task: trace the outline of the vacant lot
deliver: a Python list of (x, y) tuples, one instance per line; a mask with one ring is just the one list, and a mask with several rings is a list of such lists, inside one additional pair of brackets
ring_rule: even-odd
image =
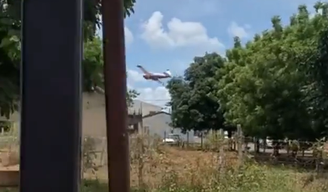
[[(241, 162), (236, 152), (208, 152), (182, 149), (177, 147), (164, 146), (155, 142), (145, 142), (145, 139), (141, 139), (136, 142), (131, 142), (130, 148), (131, 160), (131, 188), (151, 192), (216, 192), (268, 192), (320, 192), (327, 191), (328, 184), (325, 177), (326, 173), (318, 174), (312, 172), (296, 170), (291, 167), (260, 165), (253, 160), (248, 159), (245, 154)], [(82, 192), (103, 192), (107, 191), (107, 166), (97, 167), (86, 169), (84, 185)]]
[[(324, 174), (319, 175), (311, 172), (297, 170), (290, 167), (260, 165), (252, 160), (248, 160), (245, 156), (242, 165), (239, 164), (238, 158), (236, 152), (227, 152), (221, 153), (183, 150), (179, 148), (164, 146), (160, 146), (152, 147), (145, 147), (143, 154), (139, 154), (136, 148), (131, 156), (131, 186), (134, 188), (142, 188), (148, 191), (198, 191), (202, 191), (215, 192), (219, 191), (262, 192), (295, 192), (317, 192), (326, 191), (328, 186)], [(86, 175), (90, 178), (96, 178), (101, 182), (106, 182), (107, 176), (107, 167), (103, 167), (98, 170), (96, 175)]]

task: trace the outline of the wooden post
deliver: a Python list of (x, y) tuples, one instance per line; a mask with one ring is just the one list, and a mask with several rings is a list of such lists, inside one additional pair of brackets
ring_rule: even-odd
[(186, 132), (187, 139), (186, 143), (187, 141), (187, 148), (189, 148), (189, 141), (190, 143), (189, 138), (189, 131)]
[(81, 173), (80, 171), (81, 175), (81, 179), (83, 180), (84, 179), (84, 175), (85, 169), (84, 170), (85, 166), (84, 167), (85, 163), (85, 143), (84, 145), (85, 141), (85, 139), (83, 136), (81, 140), (82, 141), (81, 148)]
[(219, 165), (220, 177), (223, 177), (224, 173), (224, 165), (225, 167), (224, 162), (225, 158), (224, 149), (225, 141), (224, 134), (224, 130), (222, 129), (220, 129), (220, 135), (221, 139), (220, 137), (221, 142), (220, 140), (219, 153)]
[(202, 130), (201, 135), (201, 149), (203, 149), (203, 138), (204, 134)]
[(21, 154), (20, 161), (20, 192), (80, 192), (81, 168), (81, 122), (82, 98), (81, 75), (82, 49), (82, 0), (27, 0), (23, 2), (22, 32), (22, 64), (20, 69), (22, 77), (21, 82), (21, 113), (20, 150)]
[[(141, 135), (138, 135), (137, 137), (138, 157), (138, 183), (139, 189), (144, 189), (144, 182), (143, 177), (144, 163), (145, 145), (145, 139), (146, 137), (147, 141), (149, 140), (149, 138), (146, 134), (145, 129), (144, 131), (143, 121), (140, 122), (141, 126), (141, 131), (142, 129)], [(147, 143), (148, 145), (148, 141)]]
[(238, 124), (237, 127), (237, 135), (238, 139), (237, 137), (238, 141), (237, 141), (238, 143), (238, 152), (239, 164), (242, 165), (243, 163), (243, 136), (242, 129), (240, 124)]
[(137, 140), (138, 154), (138, 185), (140, 189), (143, 189), (144, 187), (143, 173), (144, 163), (144, 155), (145, 151), (144, 146), (144, 134), (140, 135), (137, 136)]
[(106, 145), (107, 147), (106, 142), (106, 137), (103, 137), (102, 139), (101, 146), (102, 148), (100, 158), (100, 166), (101, 166), (105, 165), (104, 156), (104, 155), (106, 151)]
[(129, 145), (127, 125), (127, 112), (126, 93), (127, 89), (126, 82), (125, 46), (124, 37), (123, 0), (104, 0), (102, 3), (103, 25), (103, 34), (104, 66), (105, 89), (106, 107), (106, 113), (108, 157), (108, 169), (109, 191), (112, 192), (130, 192), (130, 180)]

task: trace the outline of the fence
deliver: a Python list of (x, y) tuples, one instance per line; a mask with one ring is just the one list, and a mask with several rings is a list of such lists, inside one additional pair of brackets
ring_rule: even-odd
[[(232, 139), (226, 139), (220, 130), (207, 135), (202, 145), (190, 143), (176, 147), (165, 146), (161, 138), (157, 138), (146, 134), (138, 134), (130, 135), (130, 151), (131, 181), (132, 185), (141, 187), (153, 183), (155, 178), (160, 182), (160, 177), (165, 177), (168, 173), (172, 178), (176, 174), (180, 175), (185, 178), (186, 171), (199, 172), (195, 167), (200, 166), (205, 169), (210, 168), (214, 170), (218, 170), (220, 177), (227, 179), (229, 172), (227, 164), (235, 161), (240, 166), (244, 165), (249, 161), (255, 161), (260, 164), (277, 165), (287, 165), (309, 169), (318, 173), (323, 173), (326, 168), (323, 156), (318, 155), (320, 151), (316, 153), (312, 150), (305, 150), (305, 153), (300, 150), (296, 151), (296, 156), (293, 152), (295, 148), (290, 148), (289, 152), (284, 148), (279, 148), (279, 155), (273, 155), (274, 149), (262, 149), (259, 154), (253, 149), (255, 144), (251, 142), (246, 142), (249, 140), (243, 136), (241, 131), (236, 133)], [(84, 137), (83, 142), (83, 178), (97, 177), (101, 174), (107, 176), (107, 143), (105, 137)], [(0, 137), (0, 142), (4, 146), (14, 146), (18, 144), (17, 137), (10, 135), (4, 135)], [(316, 145), (315, 141), (310, 148), (314, 149)], [(196, 164), (199, 160), (204, 166)], [(195, 150), (203, 150), (199, 153)], [(185, 170), (180, 170), (182, 166)]]
[(19, 142), (18, 126), (17, 123), (11, 123), (9, 127), (10, 127), (8, 132), (5, 132), (3, 127), (0, 127), (0, 152), (3, 150), (7, 150), (13, 148), (18, 148)]
[[(82, 167), (81, 165), (82, 173), (82, 178), (90, 177), (96, 174), (97, 170), (102, 167), (107, 165), (107, 145), (106, 141), (107, 141), (105, 137), (83, 137), (82, 153), (83, 157), (82, 158)], [(18, 170), (19, 160), (19, 140), (18, 136), (14, 134), (0, 134), (0, 170)], [(5, 185), (6, 183), (0, 182), (1, 185)]]
[(200, 135), (198, 142), (180, 141), (169, 144), (175, 145), (185, 149), (192, 150), (213, 151), (222, 153), (225, 150), (238, 152), (239, 158), (242, 164), (242, 158), (246, 153), (248, 158), (249, 157), (260, 163), (264, 163), (274, 165), (289, 165), (302, 168), (320, 170), (328, 168), (328, 161), (326, 157), (328, 150), (328, 144), (322, 140), (319, 140), (315, 142), (290, 140), (267, 140), (262, 140), (262, 142), (254, 138), (246, 137), (243, 134), (239, 126), (237, 130), (229, 139), (222, 131), (213, 131), (206, 135)]
[[(202, 167), (201, 172), (205, 172), (202, 169), (210, 169), (216, 173), (209, 172), (216, 175), (217, 170), (218, 174), (221, 183), (226, 180), (230, 180), (231, 174), (243, 175), (243, 173), (238, 172), (233, 172), (235, 169), (230, 166), (234, 161), (238, 167), (242, 167), (241, 170), (246, 172), (251, 171), (245, 175), (250, 174), (260, 181), (251, 181), (247, 180), (245, 183), (250, 182), (260, 183), (263, 175), (273, 175), (274, 179), (284, 180), (284, 177), (296, 175), (301, 175), (300, 178), (295, 176), (297, 181), (291, 181), (302, 183), (297, 179), (311, 178), (315, 174), (316, 178), (324, 175), (326, 169), (324, 160), (318, 154), (322, 154), (319, 150), (317, 154), (307, 150), (303, 151), (300, 143), (297, 150), (291, 147), (288, 152), (287, 148), (278, 148), (278, 154), (274, 152), (275, 148), (266, 149), (261, 147), (260, 153), (256, 153), (255, 146), (251, 138), (244, 137), (240, 128), (233, 136), (233, 139), (224, 138), (222, 131), (214, 132), (204, 137), (203, 144), (199, 143), (182, 143), (178, 146), (167, 145), (168, 149), (163, 151), (161, 148), (156, 148), (156, 144), (151, 146), (147, 145), (149, 138), (144, 138), (146, 141), (139, 141), (139, 147), (133, 151), (134, 155), (131, 152), (131, 164), (136, 167), (130, 171), (132, 176), (134, 171), (138, 177), (137, 182), (137, 186), (149, 185), (150, 181), (149, 177), (156, 177), (153, 173), (160, 175), (164, 175), (168, 173), (175, 179), (176, 175), (187, 174), (182, 176), (187, 178), (189, 173), (192, 177), (192, 181), (196, 183), (195, 178), (191, 172), (199, 172), (199, 168), (194, 167)], [(274, 173), (270, 173), (272, 168), (260, 167), (261, 164), (280, 167), (282, 165), (288, 169)], [(309, 172), (302, 174), (295, 169), (289, 169), (295, 167), (310, 170)], [(253, 166), (252, 162), (256, 162), (255, 170), (246, 170), (253, 168), (245, 168), (250, 162)], [(171, 159), (165, 159), (166, 154), (177, 151)], [(161, 166), (165, 167), (164, 173), (158, 173), (155, 169)], [(187, 173), (180, 173), (181, 169), (191, 170)], [(180, 159), (186, 159), (183, 163), (176, 163)], [(205, 160), (209, 155), (211, 159), (210, 162)], [(234, 180), (233, 183), (244, 183), (244, 182)], [(194, 159), (200, 153), (201, 155), (200, 159)], [(313, 142), (311, 146), (315, 147), (317, 142)], [(192, 152), (200, 149), (203, 152)], [(179, 165), (181, 168), (170, 168)], [(160, 147), (164, 143), (160, 140)], [(178, 169), (179, 174), (173, 169)], [(296, 150), (296, 156), (292, 153)], [(190, 155), (181, 157), (183, 154)], [(130, 142), (130, 146), (135, 144)], [(159, 152), (159, 161), (157, 158)], [(160, 165), (156, 161), (161, 162)], [(290, 144), (295, 143), (290, 141)], [(231, 182), (229, 186), (233, 185)], [(197, 164), (196, 166), (191, 164)], [(175, 182), (171, 180), (169, 182)]]
[(8, 136), (0, 135), (0, 151), (3, 150), (10, 148), (13, 146), (18, 146), (19, 142), (17, 137), (15, 136)]
[[(231, 140), (225, 139), (220, 132), (214, 132), (208, 135), (204, 141), (203, 146), (194, 147), (193, 145), (181, 147), (171, 147), (163, 144), (162, 139), (140, 134), (130, 135), (130, 149), (131, 185), (136, 186), (141, 188), (145, 186), (152, 187), (159, 185), (162, 179), (167, 180), (166, 182), (177, 182), (169, 178), (177, 177), (192, 179), (201, 179), (201, 176), (192, 176), (191, 172), (195, 172), (195, 174), (202, 174), (204, 168), (210, 174), (218, 174), (219, 181), (230, 182), (237, 182), (242, 183), (242, 181), (230, 181), (231, 174), (238, 174), (236, 173), (231, 173), (231, 168), (230, 164), (235, 161), (239, 167), (244, 167), (248, 161), (255, 161), (261, 164), (280, 165), (288, 165), (306, 168), (312, 171), (316, 170), (317, 175), (324, 173), (325, 167), (307, 150), (302, 158), (302, 151), (298, 152), (296, 158), (292, 156), (292, 151), (288, 156), (286, 150), (280, 149), (280, 155), (276, 156), (272, 156), (273, 149), (262, 149), (261, 153), (257, 154), (251, 150), (247, 150), (246, 146), (252, 144), (246, 142), (247, 140), (241, 133), (234, 135), (235, 149), (231, 151)], [(105, 137), (84, 137), (83, 142), (83, 178), (93, 178), (106, 179), (107, 175), (107, 145)], [(2, 142), (7, 141), (11, 142), (11, 136), (2, 136)], [(252, 172), (246, 174), (258, 174)], [(202, 153), (195, 150), (202, 150)], [(201, 167), (200, 171), (197, 167)]]
[[(316, 142), (297, 142), (293, 141), (280, 143), (278, 147), (267, 146), (268, 148), (261, 143), (258, 147), (256, 143), (252, 142), (252, 138), (247, 138), (242, 135), (242, 132), (237, 132), (232, 139), (226, 139), (220, 130), (216, 132), (213, 132), (205, 137), (201, 138), (201, 142), (188, 142), (188, 141), (177, 143), (180, 147), (199, 150), (205, 150), (220, 151), (220, 147), (223, 142), (220, 140), (224, 139), (224, 149), (232, 151), (238, 151), (238, 153), (243, 153), (246, 151), (250, 154), (256, 153), (256, 151), (261, 152), (257, 154), (256, 158), (261, 158), (269, 161), (285, 161), (285, 163), (291, 164), (296, 162), (301, 163), (308, 164), (316, 158), (324, 158), (326, 152), (328, 148), (328, 145), (320, 141)], [(86, 136), (83, 140), (83, 158), (86, 164), (90, 164), (92, 160), (92, 166), (99, 167), (107, 165), (107, 142), (106, 137), (94, 137)], [(13, 148), (17, 150), (19, 142), (18, 136), (11, 133), (0, 135), (0, 152), (4, 152)], [(135, 146), (138, 139), (134, 134), (130, 138), (130, 147)], [(148, 140), (147, 142), (154, 142), (154, 140)], [(147, 145), (153, 145), (152, 143), (148, 143)], [(156, 142), (162, 139), (158, 138)], [(259, 146), (261, 150), (257, 150)], [(133, 149), (129, 150), (133, 153)], [(90, 167), (91, 165), (85, 166)], [(280, 154), (273, 154), (278, 153)]]
[(94, 137), (86, 136), (88, 137), (84, 137), (83, 142), (82, 150), (83, 152), (83, 159), (84, 163), (91, 163), (91, 160), (94, 166), (102, 166), (107, 164), (107, 142), (106, 137)]

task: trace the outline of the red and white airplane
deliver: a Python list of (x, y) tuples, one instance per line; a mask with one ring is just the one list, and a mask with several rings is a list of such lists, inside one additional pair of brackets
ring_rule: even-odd
[(151, 80), (156, 81), (160, 83), (164, 86), (164, 83), (159, 80), (161, 79), (170, 78), (172, 77), (171, 73), (168, 68), (165, 72), (161, 73), (153, 73), (149, 72), (146, 70), (140, 65), (136, 66), (141, 69), (140, 70), (144, 73), (143, 77), (147, 80)]

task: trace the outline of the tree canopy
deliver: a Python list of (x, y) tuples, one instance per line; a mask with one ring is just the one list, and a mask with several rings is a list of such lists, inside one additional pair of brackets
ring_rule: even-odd
[[(82, 62), (83, 84), (83, 90), (86, 92), (93, 92), (97, 86), (104, 89), (104, 85), (103, 70), (104, 69), (103, 62), (102, 40), (98, 37), (95, 37), (86, 41), (84, 44), (84, 58)], [(137, 97), (139, 93), (132, 89), (127, 91), (127, 105), (130, 106), (133, 104), (133, 99)]]
[(328, 127), (328, 74), (328, 7), (326, 3), (317, 2), (314, 6), (316, 12), (314, 16), (309, 13), (305, 5), (299, 5), (297, 13), (291, 16), (289, 24), (284, 26), (279, 15), (271, 18), (272, 28), (255, 35), (253, 39), (244, 44), (235, 36), (233, 47), (227, 50), (224, 57), (214, 53), (206, 54), (202, 57), (195, 57), (194, 62), (187, 68), (183, 77), (176, 77), (169, 82), (167, 87), (171, 93), (172, 119), (174, 126), (198, 130), (225, 128), (241, 124), (245, 133), (250, 136), (263, 137), (268, 136), (272, 138), (281, 139), (287, 138), (312, 140), (327, 135)]
[(171, 95), (172, 99), (170, 103), (172, 107), (172, 122), (175, 127), (182, 127), (187, 130), (193, 129), (196, 130), (200, 130), (204, 128), (209, 129), (220, 129), (223, 125), (223, 121), (222, 114), (219, 110), (220, 106), (215, 95), (211, 93), (215, 91), (217, 80), (214, 76), (217, 70), (223, 67), (224, 59), (219, 55), (215, 53), (207, 54), (203, 57), (195, 57), (194, 62), (190, 64), (190, 66), (185, 72), (184, 77), (177, 77), (170, 80), (167, 86)]
[[(0, 0), (0, 83), (0, 116), (5, 116), (9, 117), (10, 114), (17, 109), (17, 102), (19, 98), (20, 74), (20, 65), (21, 39), (20, 35), (21, 25), (22, 0)], [(83, 29), (86, 45), (84, 52), (85, 56), (83, 62), (83, 87), (85, 91), (92, 91), (92, 87), (96, 85), (101, 86), (103, 82), (101, 74), (103, 70), (101, 40), (96, 35), (96, 30), (100, 28), (101, 24), (101, 1), (88, 0), (84, 0), (84, 16)], [(135, 3), (135, 0), (124, 0), (124, 7), (123, 7), (125, 16), (129, 16), (134, 12), (133, 7)], [(133, 98), (138, 95), (136, 91), (130, 90), (128, 93), (127, 97), (128, 104), (131, 104)]]

